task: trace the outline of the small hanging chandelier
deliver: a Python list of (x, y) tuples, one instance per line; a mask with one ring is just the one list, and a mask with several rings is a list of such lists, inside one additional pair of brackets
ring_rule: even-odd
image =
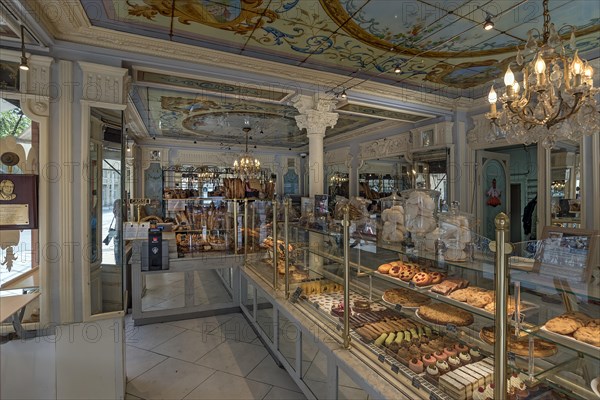
[(248, 151), (248, 135), (251, 128), (249, 127), (244, 127), (243, 130), (245, 133), (245, 151), (238, 159), (234, 161), (233, 170), (234, 168), (234, 173), (244, 180), (252, 178), (256, 178), (260, 176), (261, 169), (259, 160), (252, 157)]
[(493, 124), (492, 136), (487, 139), (491, 141), (504, 138), (510, 143), (518, 143), (529, 144), (539, 142), (546, 148), (552, 148), (556, 141), (562, 139), (578, 140), (582, 134), (590, 135), (600, 130), (600, 117), (594, 96), (599, 90), (593, 87), (593, 70), (586, 60), (581, 60), (576, 49), (574, 27), (571, 32), (569, 47), (572, 56), (567, 56), (564, 44), (550, 19), (548, 8), (548, 0), (543, 0), (543, 42), (539, 45), (533, 35), (533, 29), (528, 32), (528, 40), (523, 50), (526, 54), (537, 54), (525, 66), (522, 51), (519, 47), (516, 58), (517, 65), (522, 66), (523, 79), (519, 85), (509, 64), (504, 78), (505, 90), (500, 99), (504, 107), (499, 113), (496, 108), (498, 97), (492, 85), (488, 97), (490, 112), (485, 115)]

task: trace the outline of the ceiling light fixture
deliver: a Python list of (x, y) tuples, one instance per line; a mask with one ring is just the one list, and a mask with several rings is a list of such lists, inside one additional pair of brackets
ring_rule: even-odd
[(238, 159), (234, 161), (233, 170), (234, 168), (234, 173), (244, 180), (247, 180), (253, 178), (257, 178), (260, 174), (261, 171), (260, 162), (258, 159), (252, 157), (248, 151), (248, 134), (251, 128), (246, 126), (242, 129), (245, 133), (245, 151)]
[(492, 16), (488, 14), (485, 19), (483, 26), (484, 30), (490, 30), (494, 28), (494, 24), (492, 20)]
[(402, 72), (400, 65), (401, 64), (396, 64), (394, 69), (394, 73), (399, 74), (401, 72)]
[(509, 65), (504, 77), (505, 91), (500, 98), (504, 108), (499, 112), (495, 109), (498, 97), (492, 85), (488, 97), (490, 112), (485, 115), (494, 124), (489, 141), (504, 138), (510, 143), (530, 144), (540, 141), (545, 148), (552, 148), (558, 139), (578, 140), (583, 134), (590, 135), (600, 130), (600, 117), (594, 97), (598, 92), (598, 88), (593, 88), (593, 69), (585, 60), (581, 60), (576, 49), (574, 27), (571, 33), (569, 46), (572, 57), (566, 54), (565, 46), (550, 19), (548, 8), (548, 0), (543, 1), (544, 10), (543, 41), (539, 46), (530, 29), (525, 51), (536, 56), (526, 64), (519, 48), (516, 58), (517, 65), (522, 66), (523, 79), (520, 85)]
[(342, 99), (346, 99), (347, 97), (347, 95), (345, 89), (343, 89), (343, 90), (340, 95), (340, 96)]
[(28, 60), (26, 56), (25, 49), (25, 41), (24, 32), (25, 30), (23, 25), (20, 26), (21, 30), (21, 61), (19, 67), (20, 69), (24, 71), (28, 71), (29, 69)]

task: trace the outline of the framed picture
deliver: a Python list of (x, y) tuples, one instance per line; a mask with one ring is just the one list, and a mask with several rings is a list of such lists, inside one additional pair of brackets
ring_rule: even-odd
[(534, 257), (535, 261), (533, 270), (541, 274), (563, 279), (572, 282), (588, 282), (591, 278), (593, 258), (595, 254), (598, 238), (598, 231), (550, 226), (545, 226)]
[(0, 230), (35, 229), (38, 227), (37, 186), (37, 175), (23, 174), (0, 174)]

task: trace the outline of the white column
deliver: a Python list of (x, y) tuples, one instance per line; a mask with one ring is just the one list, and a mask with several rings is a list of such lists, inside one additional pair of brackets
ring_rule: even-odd
[(324, 193), (324, 161), (323, 140), (325, 135), (320, 133), (308, 133), (309, 143), (309, 163), (308, 167), (309, 171), (309, 196), (312, 197), (315, 195)]
[(299, 95), (293, 100), (293, 104), (301, 114), (296, 117), (297, 126), (301, 129), (306, 129), (307, 135), (309, 139), (309, 153), (308, 157), (309, 179), (309, 196), (312, 197), (317, 194), (323, 194), (325, 189), (324, 180), (324, 160), (323, 141), (326, 129), (336, 125), (338, 118), (338, 114), (331, 111), (335, 108), (336, 101), (332, 99), (322, 99), (316, 94), (312, 96)]

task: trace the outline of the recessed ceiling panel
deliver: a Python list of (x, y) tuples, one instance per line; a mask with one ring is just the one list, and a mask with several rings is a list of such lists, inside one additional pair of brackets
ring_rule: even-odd
[[(184, 140), (218, 143), (225, 147), (240, 145), (244, 139), (243, 127), (247, 126), (252, 127), (250, 145), (258, 148), (262, 146), (292, 148), (298, 148), (309, 144), (305, 131), (301, 131), (297, 126), (295, 117), (299, 113), (294, 107), (287, 105), (227, 97), (206, 93), (199, 94), (173, 90), (145, 87), (136, 87), (134, 94), (139, 113), (147, 126), (151, 136)], [(335, 127), (327, 130), (327, 136), (332, 137), (348, 131), (358, 129), (380, 121), (379, 119), (357, 115), (340, 115)]]

